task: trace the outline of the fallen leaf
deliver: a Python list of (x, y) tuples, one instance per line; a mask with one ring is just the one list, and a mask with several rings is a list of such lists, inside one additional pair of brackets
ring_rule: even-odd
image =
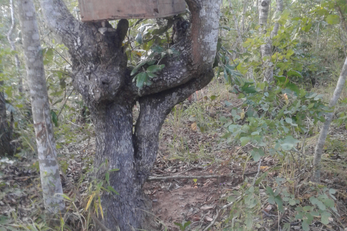
[(201, 207), (201, 210), (209, 210), (214, 208), (214, 205), (205, 205)]
[(191, 128), (193, 131), (197, 131), (197, 123), (193, 123), (192, 125), (191, 123)]
[(264, 211), (268, 213), (272, 210), (272, 205), (269, 204), (265, 209), (264, 207)]

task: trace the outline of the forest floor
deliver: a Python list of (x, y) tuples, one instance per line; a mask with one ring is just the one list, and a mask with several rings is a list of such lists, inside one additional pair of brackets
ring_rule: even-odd
[[(295, 172), (295, 161), (287, 164), (279, 163), (278, 159), (269, 156), (262, 159), (261, 164), (249, 158), (247, 146), (241, 147), (228, 144), (223, 137), (224, 131), (220, 118), (230, 118), (230, 108), (241, 105), (241, 101), (226, 90), (220, 90), (218, 85), (195, 94), (193, 101), (187, 101), (177, 106), (168, 117), (162, 128), (158, 157), (150, 178), (143, 188), (152, 202), (153, 212), (164, 230), (246, 230), (243, 225), (248, 212), (252, 211), (252, 223), (257, 230), (280, 230), (286, 222), (290, 224), (290, 230), (302, 230), (300, 220), (293, 217), (295, 208), (289, 205), (283, 213), (279, 213), (276, 204), (269, 204), (265, 188), (261, 188), (257, 194), (260, 200), (250, 211), (245, 202), (245, 189), (253, 185), (255, 180), (261, 178), (273, 182), (275, 177), (282, 176), (293, 180), (293, 191), (301, 206), (305, 206), (310, 196), (315, 195), (316, 191), (311, 187), (313, 183), (309, 181), (314, 146), (317, 136), (308, 138), (306, 146), (307, 163), (305, 168)], [(37, 163), (28, 157), (14, 160), (0, 160), (0, 230), (45, 230), (42, 215), (43, 207)], [(90, 193), (90, 182), (85, 178), (86, 170), (91, 166), (95, 149), (95, 139), (91, 136), (82, 136), (77, 142), (62, 146), (59, 152), (62, 159), (62, 169), (67, 173), (63, 181), (64, 192), (68, 198), (71, 212), (69, 230), (86, 230), (86, 214), (80, 213), (86, 206)], [(347, 137), (347, 131), (345, 127), (332, 127), (323, 158), (324, 168), (321, 187), (335, 188), (335, 206), (337, 210), (329, 219), (329, 225), (322, 225), (319, 216), (314, 218), (309, 230), (332, 230), (347, 231), (347, 225)], [(237, 219), (231, 215), (237, 210), (240, 214)], [(236, 222), (242, 228), (236, 229)], [(74, 229), (71, 220), (75, 221)], [(242, 192), (236, 196), (235, 192)]]

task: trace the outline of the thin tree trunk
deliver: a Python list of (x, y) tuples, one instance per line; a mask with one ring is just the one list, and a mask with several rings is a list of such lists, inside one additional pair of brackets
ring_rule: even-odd
[[(13, 156), (14, 150), (13, 145), (11, 145), (12, 133), (12, 127), (10, 127), (7, 120), (6, 111), (6, 103), (5, 99), (4, 94), (1, 90), (0, 92), (0, 157), (7, 155), (11, 156), (12, 154)], [(0, 81), (0, 87), (2, 87), (4, 81)]]
[(246, 12), (248, 5), (248, 0), (244, 0), (243, 3), (243, 9), (241, 21), (241, 34), (243, 35), (245, 31), (245, 18)]
[[(334, 113), (335, 112), (331, 112), (326, 115), (326, 119), (321, 130), (320, 135), (315, 148), (314, 159), (314, 166), (313, 181), (315, 182), (319, 182), (320, 180), (321, 166), (321, 158), (323, 151), (324, 144), (328, 134), (330, 125), (331, 124)], [(335, 90), (331, 99), (329, 105), (331, 108), (335, 106), (345, 86), (345, 84), (347, 73), (347, 58), (346, 58), (336, 86)]]
[[(232, 2), (230, 0), (229, 4), (229, 8), (233, 15), (233, 17), (235, 28), (237, 32), (238, 36), (237, 37), (237, 43), (235, 45), (240, 51), (241, 54), (244, 53), (243, 41), (242, 37), (242, 33), (243, 33), (240, 28), (239, 23), (235, 14), (235, 13)], [(233, 55), (233, 59), (235, 59), (239, 57), (239, 53), (236, 53), (236, 51)], [(242, 23), (244, 19), (244, 14), (242, 17)]]
[[(266, 38), (266, 43), (262, 45), (261, 46), (261, 52), (263, 60), (263, 71), (264, 81), (268, 82), (269, 83), (273, 81), (273, 64), (271, 60), (272, 52), (272, 38), (278, 34), (279, 26), (280, 26), (278, 22), (276, 22), (272, 31), (270, 37)], [(267, 26), (267, 20), (269, 12), (271, 0), (262, 0), (259, 9), (259, 21), (261, 28), (262, 31), (265, 35), (267, 32), (266, 30)], [(279, 17), (283, 10), (283, 0), (276, 0), (276, 8), (275, 17), (277, 21)]]
[[(271, 82), (273, 78), (273, 72), (271, 58), (271, 51), (272, 45), (271, 38), (267, 37), (265, 39), (265, 44), (261, 45), (260, 50), (263, 62), (263, 71), (264, 81), (269, 82)], [(270, 8), (271, 0), (261, 0), (259, 3), (259, 19), (260, 29), (261, 33), (266, 34), (267, 32), (267, 22)]]
[(42, 49), (40, 43), (40, 38), (35, 13), (35, 9), (32, 0), (20, 0), (19, 5), (19, 11), (22, 33), (25, 58), (27, 70), (28, 85), (30, 90), (33, 118), (37, 147), (43, 196), (44, 204), (47, 212), (55, 214), (64, 210), (65, 207), (62, 195), (62, 186), (60, 177), (56, 151), (55, 142), (53, 135), (53, 129), (50, 115), (50, 110), (43, 63)]
[(282, 12), (283, 12), (283, 0), (276, 0), (276, 6), (275, 17), (275, 21), (276, 21), (273, 29), (271, 33), (271, 38), (275, 37), (278, 33), (280, 24), (279, 23), (278, 21), (280, 17)]
[[(12, 52), (13, 51), (17, 50), (16, 49), (15, 45), (11, 37), (16, 25), (14, 13), (14, 7), (13, 0), (10, 0), (11, 18), (11, 26), (9, 31), (7, 34), (7, 38), (10, 44)], [(18, 90), (21, 95), (23, 92), (23, 84), (22, 77), (20, 74), (20, 63), (17, 52), (14, 56), (15, 58), (16, 72), (18, 80)]]

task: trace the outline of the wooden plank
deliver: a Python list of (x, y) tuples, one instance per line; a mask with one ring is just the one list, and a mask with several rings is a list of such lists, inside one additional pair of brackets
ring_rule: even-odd
[(185, 12), (185, 0), (79, 0), (79, 4), (81, 16), (82, 21), (90, 21), (107, 20), (118, 19), (141, 18), (155, 18), (171, 16)]

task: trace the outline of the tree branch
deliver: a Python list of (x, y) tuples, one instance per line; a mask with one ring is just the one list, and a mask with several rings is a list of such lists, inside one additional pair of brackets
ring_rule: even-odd
[(64, 44), (70, 49), (82, 42), (78, 40), (82, 26), (82, 23), (76, 19), (74, 17), (70, 12), (66, 6), (63, 0), (40, 0), (41, 7), (42, 7), (45, 18), (46, 23), (49, 28), (57, 35), (61, 38)]
[(186, 0), (191, 13), (191, 17), (189, 26), (183, 34), (180, 34), (176, 42), (172, 47), (180, 53), (180, 57), (171, 57), (163, 61), (165, 67), (158, 77), (152, 79), (153, 85), (145, 87), (139, 91), (138, 89), (133, 87), (133, 93), (139, 93), (140, 96), (143, 96), (157, 93), (171, 89), (187, 83), (198, 75), (195, 75), (208, 67), (212, 67), (217, 48), (219, 25), (220, 0)]
[(140, 114), (135, 127), (134, 139), (135, 157), (139, 180), (144, 183), (148, 177), (152, 168), (157, 155), (159, 136), (160, 129), (167, 115), (175, 105), (183, 101), (191, 94), (207, 85), (213, 77), (213, 71), (212, 67), (204, 71), (204, 73), (182, 86), (164, 92), (140, 98), (139, 102), (140, 104)]

